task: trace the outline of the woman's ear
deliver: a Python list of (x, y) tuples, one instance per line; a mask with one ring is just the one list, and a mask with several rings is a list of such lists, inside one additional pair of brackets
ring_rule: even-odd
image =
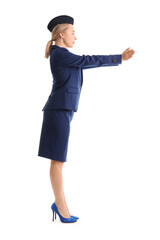
[(61, 33), (58, 35), (63, 38), (63, 34)]

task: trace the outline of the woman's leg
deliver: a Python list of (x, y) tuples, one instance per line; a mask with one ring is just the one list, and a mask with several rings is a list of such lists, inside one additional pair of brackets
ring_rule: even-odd
[(50, 171), (50, 177), (51, 183), (55, 197), (55, 202), (60, 213), (63, 217), (68, 218), (70, 217), (70, 214), (67, 205), (64, 193), (63, 182), (62, 169), (64, 162), (57, 161), (55, 160), (51, 160)]

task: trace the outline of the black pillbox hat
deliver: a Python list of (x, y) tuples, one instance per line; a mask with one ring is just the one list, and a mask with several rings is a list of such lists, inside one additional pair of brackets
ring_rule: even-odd
[(51, 20), (50, 21), (47, 26), (48, 29), (51, 33), (53, 29), (56, 25), (64, 23), (68, 23), (73, 25), (74, 24), (74, 20), (71, 16), (65, 15), (62, 15), (58, 16), (54, 18)]

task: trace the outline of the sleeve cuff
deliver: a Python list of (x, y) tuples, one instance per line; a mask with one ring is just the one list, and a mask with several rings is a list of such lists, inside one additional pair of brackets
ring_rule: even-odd
[(120, 54), (118, 55), (114, 55), (112, 59), (112, 63), (116, 65), (123, 63), (122, 62), (122, 55)]

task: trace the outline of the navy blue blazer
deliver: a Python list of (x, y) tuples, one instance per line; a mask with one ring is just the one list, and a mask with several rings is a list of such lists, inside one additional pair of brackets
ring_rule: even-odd
[(61, 47), (56, 45), (52, 45), (50, 53), (50, 66), (53, 78), (52, 90), (45, 105), (42, 110), (43, 111), (47, 109), (69, 109), (77, 113), (79, 100), (81, 92), (83, 81), (83, 69), (87, 69), (100, 67), (111, 66), (117, 66), (122, 63), (121, 54), (117, 55), (82, 55), (82, 56), (71, 53), (67, 48)]

